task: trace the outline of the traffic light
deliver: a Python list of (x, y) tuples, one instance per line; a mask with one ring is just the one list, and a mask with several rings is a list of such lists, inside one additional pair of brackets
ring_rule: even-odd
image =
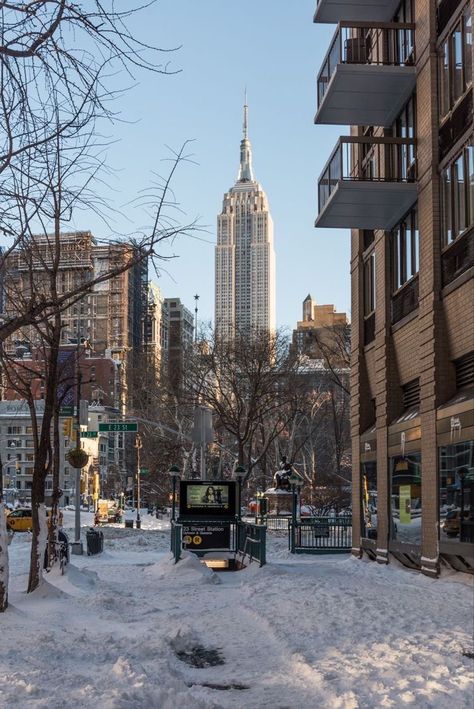
[(73, 434), (73, 418), (71, 417), (67, 417), (63, 422), (63, 433), (64, 437), (71, 439)]
[(94, 499), (99, 499), (100, 493), (100, 475), (98, 472), (94, 473), (93, 484), (93, 493)]

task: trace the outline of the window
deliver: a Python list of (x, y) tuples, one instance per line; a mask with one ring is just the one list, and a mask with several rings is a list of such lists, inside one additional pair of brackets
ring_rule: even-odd
[(375, 461), (362, 463), (362, 484), (361, 488), (362, 500), (362, 536), (369, 539), (377, 540), (377, 466)]
[(398, 148), (398, 174), (403, 179), (413, 180), (416, 176), (415, 172), (416, 168), (415, 159), (416, 158), (414, 141), (415, 135), (416, 113), (416, 105), (415, 96), (412, 96), (398, 116), (393, 126), (394, 134), (396, 137), (409, 139), (413, 142), (407, 145), (400, 145)]
[(392, 285), (392, 291), (395, 292), (418, 273), (419, 267), (419, 235), (417, 215), (417, 210), (413, 209), (409, 213), (397, 226), (392, 232), (391, 247)]
[(442, 232), (443, 246), (448, 245), (474, 224), (474, 146), (470, 143), (462, 151), (441, 173), (441, 195), (443, 219), (442, 226)]
[(390, 538), (397, 541), (417, 544), (421, 544), (422, 500), (421, 472), (421, 455), (417, 453), (413, 453), (403, 456), (398, 456), (391, 458), (391, 501), (392, 521), (390, 533)]
[(474, 440), (440, 447), (439, 452), (439, 470), (440, 540), (455, 542), (470, 542), (472, 526), (474, 521)]
[(372, 251), (368, 257), (364, 262), (363, 270), (364, 276), (364, 316), (367, 317), (375, 311), (375, 293), (376, 295), (375, 286), (375, 251)]
[(472, 84), (472, 20), (470, 3), (468, 3), (455, 27), (443, 43), (439, 61), (439, 76), (440, 116), (443, 120)]

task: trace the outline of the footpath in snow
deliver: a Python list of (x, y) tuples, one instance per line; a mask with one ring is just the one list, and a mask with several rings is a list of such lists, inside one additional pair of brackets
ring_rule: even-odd
[[(347, 557), (290, 556), (285, 550), (285, 538), (271, 538), (268, 551), (269, 564), (261, 570), (254, 564), (242, 572), (216, 574), (204, 567), (191, 553), (175, 566), (170, 559), (168, 524), (145, 516), (142, 531), (110, 526), (105, 529), (105, 553), (95, 557), (73, 557), (65, 577), (53, 570), (37, 594), (25, 595), (29, 547), (28, 535), (16, 535), (10, 547), (12, 578), (9, 610), (0, 617), (0, 707), (139, 709), (259, 708), (296, 709), (302, 706), (341, 709), (392, 707), (473, 709), (473, 579), (457, 573), (436, 581), (392, 565), (385, 567)], [(72, 523), (72, 515), (66, 517), (66, 526)]]

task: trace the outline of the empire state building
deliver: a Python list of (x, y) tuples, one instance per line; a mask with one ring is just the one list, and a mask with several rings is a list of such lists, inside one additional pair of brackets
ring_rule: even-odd
[(252, 164), (252, 150), (248, 135), (248, 106), (244, 105), (243, 137), (240, 147), (240, 166), (237, 181), (224, 196), (222, 210), (217, 219), (217, 244), (215, 250), (215, 321), (217, 334), (222, 337), (232, 337), (236, 332), (244, 334), (250, 330), (275, 331), (275, 257), (273, 241), (273, 224), (266, 195), (261, 186), (254, 178)]

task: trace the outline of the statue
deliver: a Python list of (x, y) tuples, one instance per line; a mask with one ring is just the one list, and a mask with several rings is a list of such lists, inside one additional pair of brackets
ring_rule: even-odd
[(291, 475), (292, 471), (292, 467), (290, 463), (288, 463), (286, 457), (283, 456), (280, 465), (280, 470), (277, 471), (274, 476), (275, 490), (282, 490), (287, 492), (291, 492), (291, 485), (289, 479)]

